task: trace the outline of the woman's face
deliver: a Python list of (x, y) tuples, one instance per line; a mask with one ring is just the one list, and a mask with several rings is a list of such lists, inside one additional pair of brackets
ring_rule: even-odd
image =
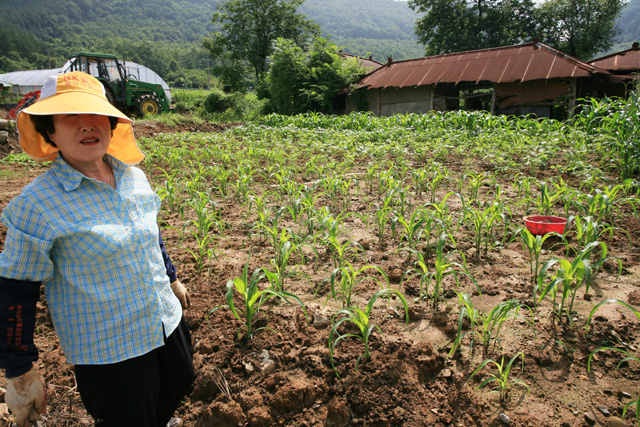
[(108, 149), (111, 139), (111, 130), (108, 116), (89, 114), (59, 114), (53, 116), (53, 121), (55, 132), (49, 134), (50, 139), (56, 144), (65, 160), (73, 167), (80, 170), (77, 166), (84, 167), (100, 162)]

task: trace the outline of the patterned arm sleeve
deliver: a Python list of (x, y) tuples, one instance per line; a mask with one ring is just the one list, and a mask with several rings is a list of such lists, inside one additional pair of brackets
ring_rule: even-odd
[(159, 243), (166, 270), (167, 276), (169, 277), (170, 283), (172, 283), (177, 280), (176, 269), (166, 251), (165, 245), (159, 230), (158, 237), (159, 235)]
[(17, 377), (30, 370), (33, 364), (38, 358), (38, 351), (33, 341), (36, 319), (36, 305), (39, 298), (40, 288), (40, 283), (0, 278), (0, 330), (0, 368), (5, 369), (7, 378)]
[(3, 251), (0, 255), (0, 368), (5, 369), (6, 376), (10, 378), (21, 375), (31, 369), (33, 362), (38, 359), (38, 351), (33, 342), (36, 316), (36, 304), (39, 298), (41, 282), (49, 280), (55, 271), (50, 256), (54, 240), (53, 233), (39, 211), (28, 201), (18, 195), (3, 211), (2, 221), (7, 228)]

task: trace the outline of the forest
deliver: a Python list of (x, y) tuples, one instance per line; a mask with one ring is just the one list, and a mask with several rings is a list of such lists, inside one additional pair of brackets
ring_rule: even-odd
[[(0, 1), (0, 73), (23, 70), (61, 67), (68, 57), (79, 51), (95, 51), (115, 54), (126, 60), (137, 62), (149, 67), (162, 76), (170, 85), (180, 87), (204, 87), (212, 80), (207, 72), (213, 65), (201, 43), (214, 30), (211, 19), (219, 0), (72, 0), (51, 2), (46, 0), (33, 0), (28, 2)], [(424, 46), (418, 44), (414, 24), (421, 15), (410, 9), (406, 1), (380, 0), (306, 0), (298, 10), (320, 26), (323, 35), (349, 53), (362, 56), (371, 56), (379, 62), (385, 62), (389, 56), (396, 60), (419, 57), (425, 54)], [(630, 0), (624, 8), (618, 22), (619, 33), (614, 50), (628, 49), (633, 41), (640, 39), (640, 0)]]
[[(29, 4), (0, 0), (0, 68), (0, 72), (61, 67), (68, 57), (78, 51), (96, 51), (115, 54), (124, 59), (140, 63), (153, 69), (172, 85), (191, 87), (205, 86), (207, 82), (208, 57), (202, 46), (202, 39), (212, 31), (211, 18), (218, 1), (190, 0), (108, 0), (99, 2), (92, 0), (71, 0), (53, 3), (45, 0), (32, 0)], [(402, 59), (422, 56), (424, 49), (416, 43), (413, 27), (417, 14), (409, 9), (406, 2), (382, 0), (344, 2), (339, 0), (307, 0), (299, 10), (321, 26), (323, 35), (354, 55), (373, 55), (378, 61), (386, 61), (387, 56)]]

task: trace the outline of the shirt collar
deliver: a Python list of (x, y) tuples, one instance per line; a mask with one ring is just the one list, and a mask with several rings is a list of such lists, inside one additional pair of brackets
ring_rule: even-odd
[[(63, 158), (60, 154), (51, 163), (50, 170), (57, 178), (61, 183), (66, 192), (72, 191), (79, 187), (83, 179), (91, 180), (95, 180), (86, 176), (70, 166)], [(126, 165), (109, 154), (105, 154), (104, 159), (110, 164), (114, 171), (114, 174), (118, 182), (126, 166)]]

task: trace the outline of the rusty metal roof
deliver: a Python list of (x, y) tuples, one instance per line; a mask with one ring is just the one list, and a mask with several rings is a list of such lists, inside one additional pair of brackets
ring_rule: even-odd
[(640, 70), (640, 49), (637, 43), (634, 43), (633, 47), (630, 49), (605, 56), (589, 61), (590, 64), (609, 71), (620, 71), (631, 72)]
[(341, 52), (341, 56), (349, 58), (355, 58), (360, 66), (371, 71), (378, 68), (382, 66), (381, 62), (374, 61), (371, 55), (367, 58), (357, 56), (343, 52)]
[(574, 77), (589, 77), (595, 74), (609, 74), (608, 72), (563, 53), (539, 42), (529, 42), (524, 44), (448, 54), (388, 63), (363, 78), (359, 83), (360, 87), (367, 87), (368, 89), (393, 87), (397, 88), (450, 83), (470, 82), (474, 83), (485, 82), (503, 83), (510, 82), (525, 82), (535, 80)]

